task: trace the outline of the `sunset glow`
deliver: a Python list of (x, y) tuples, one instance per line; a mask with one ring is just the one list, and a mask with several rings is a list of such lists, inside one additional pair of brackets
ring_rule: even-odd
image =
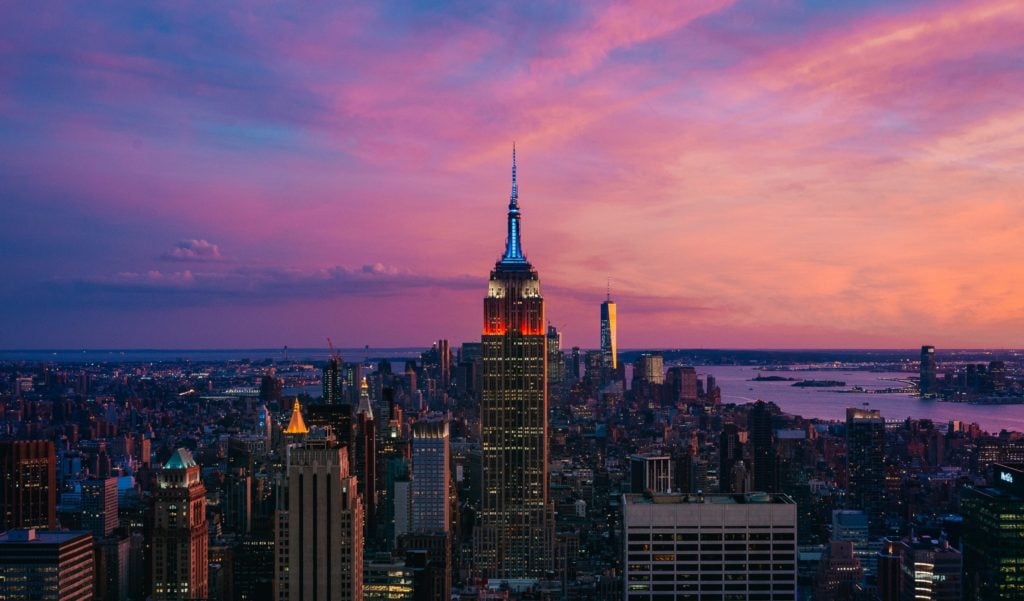
[(687, 2), (584, 3), (577, 7), (519, 3), (428, 5), (127, 4), (115, 10), (91, 3), (9, 4), (0, 23), (0, 207), (5, 217), (0, 284), (0, 348), (323, 346), (328, 335), (340, 346), (426, 345), (439, 338), (467, 341), (479, 336), (479, 305), (488, 288), (486, 275), (504, 250), (512, 144), (516, 142), (523, 251), (543, 271), (546, 318), (564, 333), (564, 346), (597, 347), (599, 310), (609, 280), (618, 307), (619, 347), (1017, 347), (1024, 327), (1024, 4), (1015, 1), (740, 2), (703, 0)]

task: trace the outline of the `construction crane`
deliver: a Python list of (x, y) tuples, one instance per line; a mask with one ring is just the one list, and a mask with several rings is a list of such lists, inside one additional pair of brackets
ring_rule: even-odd
[(334, 346), (330, 337), (327, 337), (327, 340), (330, 352), (330, 357), (334, 360), (340, 363), (340, 356)]

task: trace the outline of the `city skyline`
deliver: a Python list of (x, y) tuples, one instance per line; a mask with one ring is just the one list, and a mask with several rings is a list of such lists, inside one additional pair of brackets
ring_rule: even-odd
[(491, 218), (502, 197), (509, 147), (517, 140), (524, 197), (533, 216), (525, 236), (535, 262), (544, 265), (548, 315), (568, 346), (598, 347), (592, 316), (610, 278), (620, 309), (620, 347), (815, 348), (1016, 347), (1024, 319), (1018, 163), (1024, 128), (1017, 98), (1023, 86), (1024, 9), (1012, 2), (735, 3), (710, 0), (678, 6), (494, 7), (417, 8), (357, 6), (334, 12), (314, 7), (186, 10), (146, 6), (114, 9), (67, 2), (45, 13), (12, 6), (1, 30), (0, 143), (2, 206), (12, 225), (1, 243), (0, 348), (178, 348), (322, 346), (325, 334), (350, 346), (424, 346), (437, 339), (474, 340), (478, 294), (501, 227)]

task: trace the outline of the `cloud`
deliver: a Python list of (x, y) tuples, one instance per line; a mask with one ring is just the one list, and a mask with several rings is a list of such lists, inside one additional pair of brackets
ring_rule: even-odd
[(160, 256), (160, 258), (167, 261), (211, 262), (222, 261), (223, 259), (219, 246), (204, 239), (192, 239), (188, 240), (184, 240), (176, 244), (174, 248)]
[(421, 274), (378, 263), (356, 267), (335, 266), (316, 270), (245, 267), (223, 271), (170, 271), (120, 272), (109, 277), (48, 282), (38, 290), (41, 302), (62, 305), (108, 305), (112, 307), (196, 306), (232, 304), (277, 304), (297, 299), (316, 299), (350, 297), (398, 297), (437, 288), (452, 290), (484, 289), (483, 277), (457, 276), (440, 276)]

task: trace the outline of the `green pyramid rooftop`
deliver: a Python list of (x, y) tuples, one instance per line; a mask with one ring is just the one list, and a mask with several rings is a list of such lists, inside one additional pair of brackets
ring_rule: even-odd
[(198, 465), (194, 460), (190, 452), (184, 448), (178, 448), (172, 455), (164, 465), (164, 469), (186, 469), (191, 467), (195, 467)]

